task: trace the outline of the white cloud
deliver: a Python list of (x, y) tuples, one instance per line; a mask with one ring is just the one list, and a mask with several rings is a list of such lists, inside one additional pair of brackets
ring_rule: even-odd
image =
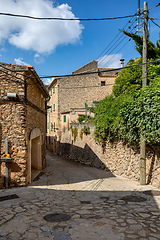
[(98, 65), (101, 69), (103, 67), (110, 68), (119, 68), (120, 66), (120, 59), (122, 58), (122, 54), (115, 54), (111, 55), (106, 55), (98, 59)]
[(53, 78), (46, 78), (48, 79), (43, 79), (43, 83), (46, 85), (50, 85), (50, 83), (55, 79)]
[(19, 65), (29, 66), (31, 65), (23, 61), (23, 58), (17, 58), (19, 59), (14, 59), (14, 62)]
[[(57, 21), (51, 20), (47, 21), (26, 19), (27, 18), (20, 18), (4, 16), (0, 16), (0, 42), (8, 39), (9, 43), (19, 48), (27, 50), (32, 50), (38, 53), (43, 54), (48, 54), (52, 52), (58, 45), (64, 44), (75, 43), (80, 40), (81, 35), (83, 27), (79, 21)], [(71, 18), (75, 18), (71, 8), (68, 4), (62, 4), (58, 6), (54, 6), (52, 1), (50, 0), (1, 0), (1, 12), (28, 15), (39, 17), (54, 17)]]

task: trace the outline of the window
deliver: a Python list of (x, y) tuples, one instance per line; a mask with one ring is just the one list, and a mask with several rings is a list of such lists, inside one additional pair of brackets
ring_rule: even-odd
[(53, 88), (53, 93), (55, 93), (55, 85)]
[(55, 121), (54, 124), (54, 132), (56, 130), (55, 127)]
[(53, 125), (51, 121), (51, 132), (53, 129)]
[(55, 104), (53, 104), (53, 111), (55, 111)]
[(105, 86), (105, 81), (101, 81), (101, 86)]
[(51, 113), (52, 111), (52, 104), (51, 106)]
[(52, 89), (50, 91), (52, 96)]
[(64, 122), (66, 122), (66, 115), (64, 115)]

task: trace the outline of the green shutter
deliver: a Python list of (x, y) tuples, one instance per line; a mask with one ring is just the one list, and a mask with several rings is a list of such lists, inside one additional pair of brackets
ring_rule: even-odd
[(55, 87), (53, 87), (53, 94), (55, 91)]
[(52, 104), (51, 106), (51, 113), (52, 111)]
[(53, 111), (55, 111), (55, 104), (53, 104)]
[(55, 130), (55, 121), (54, 123), (54, 132)]
[(66, 115), (64, 115), (64, 122), (66, 122)]
[(51, 90), (51, 96), (52, 94), (52, 88)]

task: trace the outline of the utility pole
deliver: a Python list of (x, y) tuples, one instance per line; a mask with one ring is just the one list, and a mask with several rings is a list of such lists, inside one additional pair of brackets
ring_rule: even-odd
[[(144, 88), (147, 84), (147, 49), (147, 42), (148, 24), (148, 9), (147, 2), (144, 2), (144, 14), (143, 31), (143, 64), (145, 65), (142, 65), (142, 88)], [(141, 134), (140, 145), (140, 183), (141, 185), (145, 185), (146, 183), (146, 143), (145, 138), (143, 134)]]

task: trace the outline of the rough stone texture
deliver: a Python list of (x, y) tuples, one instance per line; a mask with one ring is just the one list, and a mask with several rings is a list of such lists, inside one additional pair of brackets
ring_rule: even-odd
[[(83, 133), (82, 140), (80, 136), (81, 130), (86, 124), (78, 124), (74, 123), (76, 124), (72, 124), (72, 127), (78, 129), (78, 134), (74, 143), (74, 137), (70, 131), (66, 131), (62, 136), (60, 146), (60, 154), (64, 155), (69, 158), (87, 165), (111, 171), (113, 173), (135, 180), (139, 180), (139, 168), (140, 154), (139, 149), (133, 148), (127, 145), (122, 142), (106, 143), (105, 149), (99, 145), (95, 143), (94, 138), (94, 126), (89, 124), (91, 133), (87, 135)], [(154, 149), (156, 150), (147, 149), (146, 156), (146, 179), (147, 183), (150, 183), (157, 187), (160, 187), (160, 148)]]
[[(5, 152), (5, 138), (9, 139), (8, 140), (8, 152), (11, 156), (12, 160), (12, 163), (9, 163), (9, 186), (23, 186), (27, 184), (28, 166), (28, 144), (31, 130), (38, 127), (41, 131), (43, 137), (42, 146), (42, 151), (43, 167), (45, 164), (45, 145), (46, 123), (45, 99), (48, 95), (43, 84), (36, 73), (33, 67), (29, 67), (9, 64), (5, 64), (1, 63), (4, 67), (0, 67), (0, 159)], [(0, 188), (4, 187), (5, 164), (0, 162)], [(32, 78), (32, 79), (27, 78), (27, 99), (31, 102), (25, 102), (25, 85), (24, 80), (28, 74), (33, 77), (37, 77), (37, 80)], [(7, 99), (7, 93), (16, 93), (19, 97), (16, 99)]]

